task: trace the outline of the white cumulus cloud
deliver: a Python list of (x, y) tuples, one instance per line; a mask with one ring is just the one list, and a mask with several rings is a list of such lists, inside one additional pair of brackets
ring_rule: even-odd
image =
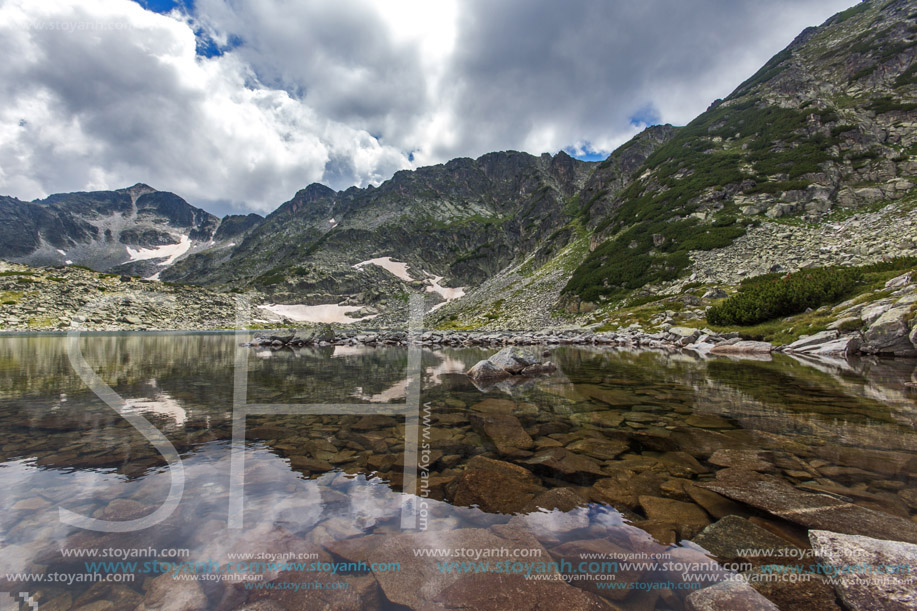
[[(649, 122), (688, 122), (715, 98), (725, 96), (808, 25), (817, 25), (852, 0), (716, 1), (647, 0), (639, 3), (586, 0), (570, 4), (538, 0), (394, 0), (288, 1), (195, 0), (191, 8), (160, 15), (128, 0), (0, 0), (0, 130), (0, 193), (30, 199), (61, 191), (121, 188), (140, 181), (177, 194), (212, 211), (269, 211), (313, 181), (339, 189), (380, 183), (398, 170), (498, 150), (609, 152)], [(200, 52), (208, 45), (223, 50), (215, 55)]]

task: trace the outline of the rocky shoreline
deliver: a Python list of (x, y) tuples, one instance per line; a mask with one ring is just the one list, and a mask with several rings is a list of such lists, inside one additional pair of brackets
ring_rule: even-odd
[[(605, 346), (639, 349), (689, 350), (697, 354), (765, 355), (779, 350), (814, 356), (842, 357), (860, 354), (917, 357), (917, 288), (912, 271), (891, 279), (879, 290), (815, 312), (824, 322), (809, 334), (795, 335), (785, 345), (750, 340), (739, 331), (723, 332), (703, 327), (703, 305), (726, 294), (712, 289), (709, 297), (682, 296), (696, 305), (681, 310), (664, 301), (665, 311), (638, 323), (611, 317), (589, 325), (572, 325), (536, 330), (427, 330), (411, 333), (396, 325), (386, 325), (387, 318), (335, 325), (286, 322), (282, 326), (262, 320), (247, 323), (257, 335), (251, 343), (258, 346), (353, 345), (406, 345), (410, 342), (429, 347), (558, 345)], [(239, 295), (191, 286), (148, 281), (75, 267), (39, 268), (0, 262), (0, 333), (59, 332), (78, 327), (88, 331), (232, 331), (238, 326)], [(250, 303), (257, 303), (261, 295), (246, 295)]]
[[(257, 333), (252, 340), (242, 344), (251, 347), (293, 348), (307, 346), (397, 346), (418, 345), (426, 347), (477, 347), (500, 348), (511, 346), (604, 346), (631, 349), (658, 349), (676, 351), (689, 351), (699, 355), (743, 355), (757, 357), (782, 352), (811, 356), (834, 357), (883, 354), (880, 344), (872, 343), (861, 332), (843, 333), (835, 329), (804, 337), (788, 345), (774, 345), (769, 342), (742, 339), (738, 332), (717, 333), (709, 329), (697, 329), (685, 327), (672, 327), (665, 331), (649, 333), (638, 328), (603, 332), (586, 329), (574, 329), (521, 332), (512, 331), (492, 332), (425, 331), (411, 334), (405, 331), (379, 331), (335, 330), (327, 326), (304, 331), (285, 333), (271, 332)], [(896, 356), (913, 356), (903, 352)]]

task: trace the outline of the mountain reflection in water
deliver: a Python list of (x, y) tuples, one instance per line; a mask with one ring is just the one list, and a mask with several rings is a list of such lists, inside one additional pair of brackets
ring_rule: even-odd
[[(129, 533), (94, 532), (62, 524), (59, 509), (110, 521), (134, 520), (157, 510), (170, 490), (171, 476), (164, 459), (142, 435), (89, 390), (68, 362), (64, 336), (0, 337), (0, 546), (0, 591), (28, 593), (56, 609), (159, 609), (165, 601), (182, 609), (536, 608), (548, 600), (554, 608), (681, 609), (690, 592), (730, 577), (735, 567), (751, 575), (772, 558), (743, 557), (741, 548), (806, 547), (806, 523), (766, 498), (734, 501), (759, 478), (784, 495), (817, 495), (868, 517), (859, 528), (897, 528), (917, 511), (917, 402), (903, 383), (917, 378), (913, 362), (871, 360), (802, 362), (779, 354), (769, 361), (695, 358), (691, 355), (572, 347), (551, 349), (559, 373), (523, 384), (479, 390), (461, 372), (493, 351), (470, 349), (423, 350), (417, 490), (411, 490), (417, 528), (404, 529), (406, 418), (382, 413), (386, 403), (404, 404), (408, 355), (404, 348), (332, 347), (269, 351), (238, 348), (234, 335), (92, 335), (80, 339), (84, 357), (135, 413), (153, 423), (180, 453), (185, 481), (180, 503), (168, 518), (151, 528)], [(234, 358), (240, 349), (248, 362), (248, 401), (255, 403), (368, 403), (362, 415), (250, 415), (246, 417), (243, 528), (229, 528)], [(88, 562), (123, 560), (137, 565), (91, 566)], [(109, 571), (122, 577), (98, 581), (86, 576)], [(229, 566), (238, 561), (269, 561), (263, 566)], [(206, 575), (181, 561), (211, 566)], [(64, 581), (39, 580), (49, 574), (66, 575)]]

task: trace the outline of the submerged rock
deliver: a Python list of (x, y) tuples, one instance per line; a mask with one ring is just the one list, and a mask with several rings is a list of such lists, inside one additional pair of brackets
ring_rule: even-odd
[(472, 425), (480, 432), (489, 438), (501, 455), (521, 457), (532, 455), (527, 451), (534, 447), (534, 443), (531, 437), (525, 431), (516, 417), (509, 414), (487, 413), (483, 414), (471, 414)]
[(459, 506), (477, 506), (480, 510), (490, 513), (514, 514), (520, 512), (543, 489), (538, 485), (494, 471), (479, 469), (467, 469), (447, 487), (452, 503)]
[[(722, 561), (727, 562), (746, 560), (756, 564), (765, 563), (798, 556), (791, 556), (785, 550), (791, 549), (798, 550), (796, 545), (756, 525), (744, 518), (730, 515), (723, 518), (707, 527), (692, 540)], [(757, 555), (747, 555), (746, 550), (762, 550)], [(773, 556), (768, 556), (765, 552), (771, 552)]]
[(674, 524), (681, 538), (692, 538), (711, 523), (705, 511), (695, 504), (652, 496), (640, 496), (638, 500), (646, 515), (649, 520)]
[(871, 536), (917, 543), (917, 524), (909, 520), (821, 494), (805, 492), (796, 488), (780, 478), (742, 469), (727, 468), (718, 471), (716, 481), (698, 485), (806, 527), (858, 535)]

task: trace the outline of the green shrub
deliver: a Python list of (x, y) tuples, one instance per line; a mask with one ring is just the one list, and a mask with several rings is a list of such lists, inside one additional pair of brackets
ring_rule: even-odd
[(837, 14), (835, 18), (835, 25), (842, 23), (847, 20), (867, 10), (871, 6), (867, 3), (862, 2)]
[(869, 105), (868, 108), (879, 114), (895, 111), (907, 112), (917, 109), (917, 103), (905, 103), (894, 99), (890, 96), (881, 96), (872, 100)]
[(772, 181), (758, 182), (755, 187), (745, 191), (746, 194), (763, 193), (778, 193), (795, 190), (806, 190), (810, 183), (806, 180), (795, 180), (791, 181)]
[(848, 267), (825, 267), (808, 269), (785, 275), (769, 274), (750, 279), (742, 283), (737, 293), (723, 302), (710, 308), (707, 312), (707, 321), (714, 325), (752, 325), (781, 317), (802, 313), (808, 308), (815, 308), (838, 301), (849, 295), (864, 281), (863, 269)]
[(896, 78), (894, 85), (896, 88), (906, 86), (912, 84), (917, 83), (917, 64), (912, 64)]

